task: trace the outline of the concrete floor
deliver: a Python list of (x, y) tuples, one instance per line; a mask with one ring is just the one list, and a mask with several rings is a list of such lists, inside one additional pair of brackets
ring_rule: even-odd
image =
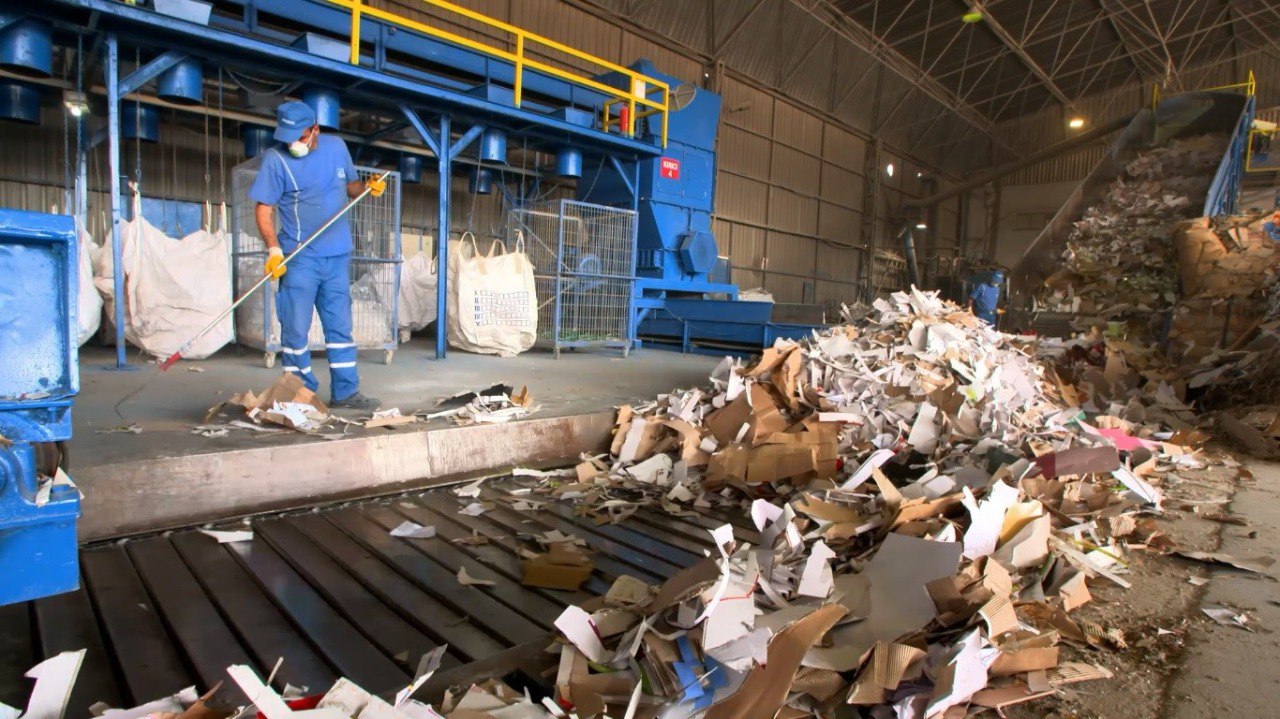
[[(80, 354), (81, 392), (73, 409), (74, 437), (70, 445), (72, 466), (89, 466), (294, 443), (319, 441), (297, 433), (263, 434), (234, 429), (229, 437), (207, 438), (190, 433), (209, 407), (245, 390), (262, 391), (274, 381), (281, 370), (263, 368), (261, 353), (229, 346), (205, 361), (183, 361), (164, 374), (134, 352), (130, 358), (138, 371), (115, 371), (113, 350), (85, 345)], [(532, 351), (510, 359), (451, 351), (445, 361), (434, 361), (432, 345), (418, 338), (398, 350), (391, 365), (381, 365), (382, 352), (361, 353), (362, 392), (381, 398), (384, 407), (398, 407), (404, 413), (434, 406), (437, 399), (500, 382), (528, 386), (540, 409), (533, 417), (549, 417), (594, 412), (631, 401), (649, 399), (664, 391), (703, 383), (717, 362), (717, 358), (643, 349), (624, 359), (615, 351), (583, 351), (563, 354), (558, 361), (548, 352)], [(321, 383), (320, 397), (328, 399), (327, 367), (322, 354), (312, 358)], [(114, 428), (136, 424), (143, 429), (140, 434), (109, 432)], [(426, 430), (451, 425), (442, 419), (420, 426)]]
[[(1191, 636), (1185, 659), (1168, 687), (1164, 719), (1193, 719), (1209, 716), (1235, 717), (1276, 716), (1280, 706), (1280, 683), (1276, 682), (1280, 645), (1280, 583), (1273, 576), (1265, 577), (1217, 567), (1212, 570), (1199, 606), (1218, 605), (1245, 611), (1257, 626), (1253, 632), (1201, 620), (1202, 630)], [(1239, 557), (1280, 556), (1280, 464), (1251, 461), (1247, 462), (1255, 481), (1242, 486), (1233, 497), (1229, 511), (1247, 516), (1250, 526), (1222, 525), (1219, 551)]]

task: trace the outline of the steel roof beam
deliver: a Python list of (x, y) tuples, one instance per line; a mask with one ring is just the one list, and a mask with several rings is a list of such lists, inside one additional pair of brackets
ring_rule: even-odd
[(838, 9), (830, 0), (790, 0), (835, 31), (839, 35), (950, 111), (980, 130), (994, 142), (1009, 151), (1014, 151), (995, 135), (993, 120), (962, 99), (935, 78), (899, 52), (884, 38), (875, 34)]
[(1072, 101), (1061, 89), (1052, 78), (1026, 50), (1021, 42), (1010, 34), (994, 17), (986, 8), (984, 3), (979, 0), (969, 0), (968, 4), (973, 11), (981, 14), (984, 22), (990, 31), (1016, 56), (1048, 91), (1064, 105), (1071, 105)]

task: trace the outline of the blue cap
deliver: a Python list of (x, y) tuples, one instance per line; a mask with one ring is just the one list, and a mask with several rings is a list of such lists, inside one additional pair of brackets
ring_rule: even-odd
[(316, 124), (316, 116), (314, 110), (304, 102), (298, 101), (289, 101), (277, 106), (277, 126), (273, 135), (274, 139), (287, 144), (298, 141), (305, 132)]
[(1005, 272), (1002, 270), (994, 270), (991, 275), (991, 279), (996, 282), (1001, 282), (1005, 277)]

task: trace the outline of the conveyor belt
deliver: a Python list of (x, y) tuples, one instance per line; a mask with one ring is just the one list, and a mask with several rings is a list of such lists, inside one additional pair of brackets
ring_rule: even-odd
[[(476, 518), (458, 512), (467, 503), (446, 487), (372, 501), (252, 518), (252, 542), (222, 544), (192, 529), (83, 548), (80, 591), (0, 609), (0, 702), (23, 707), (30, 686), (20, 675), (41, 659), (65, 650), (88, 649), (67, 717), (87, 717), (89, 705), (134, 706), (194, 684), (203, 691), (224, 678), (227, 665), (245, 662), (265, 676), (280, 657), (285, 661), (274, 683), (322, 690), (344, 675), (373, 692), (384, 692), (405, 684), (422, 654), (447, 642), (444, 670), (475, 666), (520, 645), (545, 644), (562, 607), (605, 593), (614, 579), (625, 573), (655, 585), (712, 550), (708, 529), (730, 522), (741, 540), (757, 543), (758, 535), (743, 517), (713, 512), (682, 518), (644, 508), (620, 524), (597, 525), (565, 503), (550, 503), (537, 512), (519, 512), (502, 505)], [(518, 548), (535, 546), (520, 537), (553, 529), (583, 538), (594, 551), (595, 573), (578, 593), (521, 586)], [(423, 540), (391, 537), (388, 531), (405, 520), (436, 527), (438, 537)], [(495, 581), (494, 586), (461, 586), (455, 578), (462, 567), (473, 578)], [(511, 478), (487, 485), (489, 493), (529, 484)], [(476, 532), (491, 542), (477, 546), (459, 542)]]

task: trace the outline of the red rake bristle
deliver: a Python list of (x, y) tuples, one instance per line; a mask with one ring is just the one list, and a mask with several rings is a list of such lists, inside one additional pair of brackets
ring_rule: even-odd
[(160, 364), (160, 371), (166, 371), (180, 359), (180, 351), (170, 356)]

